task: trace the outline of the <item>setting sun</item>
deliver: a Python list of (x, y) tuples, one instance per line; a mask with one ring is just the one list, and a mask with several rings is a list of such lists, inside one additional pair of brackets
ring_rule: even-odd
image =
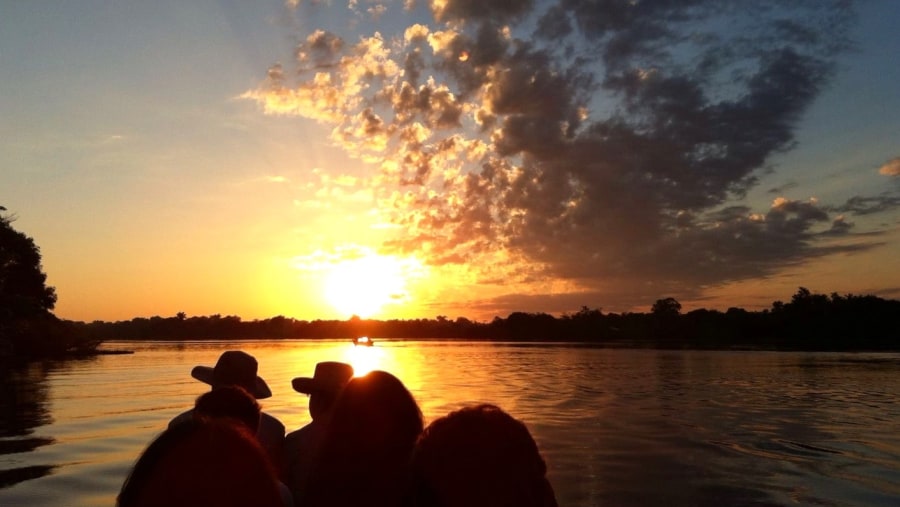
[(324, 297), (336, 310), (348, 316), (355, 315), (365, 318), (371, 317), (381, 311), (385, 305), (403, 303), (410, 299), (408, 285), (412, 277), (417, 277), (422, 265), (414, 259), (404, 259), (371, 253), (358, 258), (342, 260), (331, 266), (324, 280)]

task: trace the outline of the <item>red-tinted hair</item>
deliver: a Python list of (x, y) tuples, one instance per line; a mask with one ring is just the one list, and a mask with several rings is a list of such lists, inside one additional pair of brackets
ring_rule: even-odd
[(309, 482), (309, 490), (302, 500), (305, 506), (397, 506), (407, 487), (409, 461), (415, 443), (423, 428), (421, 412), (413, 397), (399, 379), (387, 372), (374, 371), (364, 376), (352, 379), (345, 387), (336, 402), (327, 426), (323, 443)]
[(215, 505), (219, 507), (278, 507), (282, 505), (275, 472), (264, 451), (246, 427), (224, 419), (195, 419), (174, 425), (158, 436), (140, 456), (122, 487), (117, 499), (117, 506), (123, 507), (172, 506), (196, 507), (204, 505)]
[(494, 405), (483, 404), (458, 410), (434, 421), (425, 429), (416, 446), (412, 464), (411, 503), (416, 507), (552, 507), (557, 505), (554, 492), (546, 478), (546, 465), (533, 438), (525, 425)]

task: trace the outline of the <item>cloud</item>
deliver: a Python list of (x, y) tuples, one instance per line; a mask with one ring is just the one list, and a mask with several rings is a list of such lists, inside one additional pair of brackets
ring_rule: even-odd
[[(373, 33), (350, 45), (339, 38), (335, 26), (316, 29), (303, 39), (290, 77), (276, 64), (260, 87), (243, 96), (259, 103), (266, 113), (301, 115), (333, 126), (333, 141), (380, 171), (378, 198), (404, 232), (387, 245), (401, 252), (418, 252), (433, 264), (460, 263), (489, 267), (516, 281), (558, 279), (589, 292), (600, 285), (650, 288), (661, 293), (774, 274), (785, 267), (830, 254), (874, 247), (860, 241), (841, 243), (840, 238), (852, 235), (852, 223), (832, 213), (868, 213), (897, 205), (892, 197), (864, 198), (838, 207), (777, 197), (768, 210), (753, 210), (739, 202), (768, 170), (772, 157), (793, 148), (796, 124), (833, 75), (836, 56), (846, 47), (852, 3), (841, 0), (806, 2), (726, 2), (707, 0), (676, 2), (559, 0), (555, 2), (445, 0), (430, 2), (433, 23), (411, 22), (393, 34)], [(793, 182), (772, 191), (781, 196)], [(502, 251), (504, 264), (493, 263)]]
[(329, 68), (338, 64), (337, 59), (343, 47), (344, 43), (342, 39), (334, 34), (320, 30), (316, 30), (305, 39), (295, 50), (295, 56), (298, 62), (305, 64), (310, 64), (314, 68)]
[(101, 142), (101, 144), (109, 144), (114, 143), (121, 142), (127, 139), (126, 136), (119, 134), (112, 134), (105, 137)]
[(886, 163), (879, 169), (879, 173), (883, 175), (892, 176), (900, 176), (900, 157), (892, 159)]
[(377, 21), (384, 15), (387, 10), (386, 6), (382, 4), (377, 4), (367, 9), (367, 13), (371, 16), (372, 20)]
[(769, 189), (766, 193), (772, 194), (781, 195), (785, 194), (788, 190), (792, 190), (798, 187), (800, 185), (795, 181), (789, 181), (780, 186)]
[(847, 221), (843, 215), (840, 215), (833, 220), (831, 229), (830, 229), (822, 234), (837, 236), (842, 236), (846, 234), (851, 230), (854, 225), (853, 223)]
[(491, 20), (498, 23), (507, 23), (523, 16), (532, 6), (533, 2), (529, 0), (486, 1), (482, 0), (435, 0), (430, 3), (435, 20), (443, 22), (468, 22), (474, 20)]
[(876, 196), (854, 196), (846, 200), (844, 204), (832, 207), (831, 210), (841, 213), (852, 213), (858, 215), (867, 215), (889, 211), (900, 207), (900, 196), (889, 193), (883, 193)]

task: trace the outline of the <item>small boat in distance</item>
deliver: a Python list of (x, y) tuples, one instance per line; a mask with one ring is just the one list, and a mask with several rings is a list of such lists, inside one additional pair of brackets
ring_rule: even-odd
[(354, 345), (359, 346), (373, 346), (375, 341), (366, 336), (359, 337), (353, 338)]

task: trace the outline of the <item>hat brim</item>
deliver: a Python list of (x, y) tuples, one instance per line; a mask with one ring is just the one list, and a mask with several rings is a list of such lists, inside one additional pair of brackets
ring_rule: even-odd
[(341, 386), (336, 386), (326, 382), (323, 382), (314, 378), (302, 377), (292, 379), (292, 386), (295, 391), (306, 394), (311, 394), (321, 392), (331, 392), (340, 391)]
[(312, 378), (301, 377), (292, 379), (292, 386), (295, 391), (306, 394), (310, 394), (321, 390), (321, 386)]
[[(191, 372), (192, 377), (209, 385), (214, 386), (214, 368), (207, 366), (195, 366)], [(264, 399), (272, 396), (271, 390), (266, 383), (261, 377), (257, 376), (255, 380), (255, 384), (249, 393), (257, 399)]]

